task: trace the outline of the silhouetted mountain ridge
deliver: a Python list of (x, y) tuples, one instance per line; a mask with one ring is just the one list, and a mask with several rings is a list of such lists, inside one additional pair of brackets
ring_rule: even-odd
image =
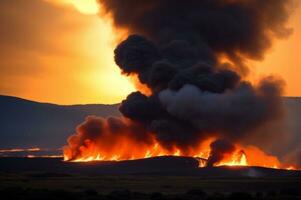
[(66, 139), (74, 130), (77, 125), (82, 122), (87, 115), (94, 115), (106, 117), (109, 116), (119, 116), (120, 114), (118, 110), (118, 104), (110, 105), (95, 104), (83, 105), (59, 105), (47, 103), (40, 103), (36, 102), (9, 96), (4, 96), (0, 95), (0, 110), (1, 108), (0, 119), (1, 123), (0, 130), (0, 148), (29, 147), (33, 147), (35, 146), (47, 148), (57, 148), (66, 143)]

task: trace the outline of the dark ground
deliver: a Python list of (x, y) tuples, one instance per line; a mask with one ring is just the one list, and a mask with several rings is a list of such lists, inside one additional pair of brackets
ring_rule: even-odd
[(228, 168), (226, 167), (197, 169), (195, 160), (191, 158), (179, 157), (161, 157), (159, 158), (146, 159), (135, 161), (113, 162), (75, 163), (63, 162), (59, 159), (49, 159), (41, 158), (37, 159), (17, 158), (0, 158), (0, 193), (1, 199), (104, 199), (112, 200), (133, 199), (152, 199), (156, 200), (165, 199), (171, 199), (175, 200), (186, 199), (237, 199), (241, 200), (248, 199), (301, 199), (301, 171), (296, 171), (276, 170), (264, 168), (250, 167), (244, 167)]

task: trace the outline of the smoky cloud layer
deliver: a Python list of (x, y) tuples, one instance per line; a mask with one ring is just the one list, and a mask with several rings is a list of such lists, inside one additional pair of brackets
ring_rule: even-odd
[[(284, 0), (193, 0), (183, 1), (161, 0), (147, 0), (143, 1), (129, 0), (101, 0), (99, 2), (107, 14), (111, 15), (115, 26), (119, 28), (125, 28), (132, 34), (115, 48), (115, 62), (125, 75), (137, 75), (140, 82), (150, 88), (152, 94), (148, 96), (139, 91), (131, 93), (120, 105), (120, 112), (128, 119), (143, 127), (143, 132), (136, 131), (133, 135), (144, 142), (150, 137), (146, 136), (150, 134), (165, 148), (169, 149), (176, 145), (185, 154), (187, 149), (195, 147), (205, 139), (212, 136), (236, 142), (248, 136), (270, 121), (281, 117), (282, 111), (281, 97), (283, 82), (273, 77), (266, 77), (255, 85), (244, 80), (244, 76), (249, 71), (245, 61), (249, 59), (262, 59), (266, 50), (270, 47), (274, 38), (285, 37), (291, 32), (285, 25), (289, 15), (290, 1)], [(216, 160), (224, 149), (219, 147), (220, 139), (211, 145), (212, 149), (211, 159)], [(84, 138), (100, 138), (104, 131), (97, 131), (96, 135), (80, 134)], [(232, 145), (228, 145), (226, 151), (231, 150)]]
[[(262, 59), (265, 51), (271, 46), (273, 37), (285, 37), (292, 31), (285, 26), (289, 13), (290, 1), (286, 0), (268, 0), (264, 1), (258, 0), (192, 0), (184, 1), (162, 0), (150, 0), (140, 1), (130, 0), (126, 2), (119, 0), (99, 0), (100, 3), (107, 13), (112, 15), (114, 24), (118, 27), (122, 27), (127, 29), (132, 33), (138, 34), (142, 35), (158, 44), (161, 54), (165, 58), (174, 65), (181, 68), (186, 68), (200, 61), (213, 63), (217, 62), (217, 53), (222, 54), (235, 63), (235, 67), (242, 67), (244, 58), (258, 59)], [(145, 71), (147, 66), (141, 67), (138, 68)], [(146, 64), (150, 64), (151, 60), (146, 60)], [(154, 48), (150, 47), (149, 50), (154, 52)]]

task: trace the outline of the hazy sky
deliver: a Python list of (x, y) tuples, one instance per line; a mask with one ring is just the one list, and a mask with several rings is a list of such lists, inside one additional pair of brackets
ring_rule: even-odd
[[(134, 89), (129, 80), (120, 74), (120, 70), (115, 65), (113, 59), (113, 52), (117, 36), (116, 31), (111, 26), (109, 21), (97, 15), (98, 6), (94, 0), (0, 0), (0, 21), (1, 25), (0, 32), (0, 94), (16, 96), (39, 101), (63, 104), (108, 103), (115, 103), (119, 102)], [(289, 24), (294, 30), (293, 34), (287, 39), (275, 42), (273, 47), (268, 53), (264, 61), (249, 63), (254, 66), (249, 78), (255, 80), (262, 76), (271, 74), (281, 76), (286, 82), (286, 96), (301, 96), (301, 81), (299, 73), (301, 65), (301, 10), (300, 5), (291, 17)]]

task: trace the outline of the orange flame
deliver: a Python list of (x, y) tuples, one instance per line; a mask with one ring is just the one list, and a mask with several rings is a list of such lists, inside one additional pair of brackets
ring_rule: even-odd
[[(67, 161), (78, 162), (101, 161), (113, 161), (130, 160), (154, 157), (159, 156), (189, 156), (194, 157), (199, 160), (199, 167), (206, 167), (206, 160), (210, 154), (210, 143), (216, 138), (210, 138), (201, 143), (199, 146), (184, 151), (178, 147), (174, 146), (169, 149), (163, 148), (162, 145), (153, 138), (151, 138), (150, 142), (146, 144), (138, 144), (134, 141), (125, 137), (119, 136), (118, 142), (111, 146), (109, 142), (97, 144), (90, 140), (86, 140), (84, 145), (79, 148), (80, 156), (73, 159), (73, 151), (70, 147), (70, 144), (64, 148), (64, 160)], [(297, 168), (293, 166), (286, 166), (280, 163), (280, 161), (274, 156), (268, 155), (256, 146), (249, 146), (243, 147), (236, 145), (237, 150), (233, 153), (225, 155), (222, 161), (221, 161), (213, 166), (257, 166), (273, 168), (279, 168), (291, 170), (295, 170)]]
[(232, 154), (231, 154), (225, 159), (221, 162), (216, 165), (217, 166), (248, 166), (248, 162), (247, 157), (244, 151), (242, 150), (238, 151), (240, 152), (236, 152)]

